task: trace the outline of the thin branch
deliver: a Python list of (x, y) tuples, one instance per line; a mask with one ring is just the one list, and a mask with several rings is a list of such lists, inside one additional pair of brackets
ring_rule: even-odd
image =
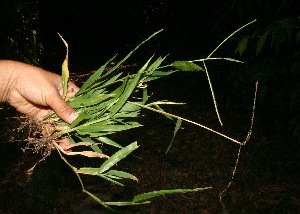
[(222, 127), (223, 124), (219, 113), (219, 111), (217, 105), (217, 104), (213, 88), (210, 78), (205, 62), (203, 60), (203, 63), (205, 70), (207, 78), (211, 92), (212, 97), (213, 99), (215, 110), (219, 121)]
[(235, 34), (241, 30), (249, 25), (250, 25), (256, 21), (256, 19), (246, 24), (235, 31), (231, 34), (218, 45), (208, 56), (207, 58), (210, 58), (220, 47), (221, 46), (230, 38)]
[(231, 141), (240, 145), (243, 145), (243, 143), (239, 141), (225, 135), (210, 128), (201, 124), (195, 122), (184, 118), (179, 116), (162, 111), (148, 106), (142, 105), (141, 104), (128, 101), (127, 102), (138, 106), (161, 114), (167, 115), (174, 118), (179, 119), (180, 119), (187, 122), (195, 125), (205, 129), (225, 138)]

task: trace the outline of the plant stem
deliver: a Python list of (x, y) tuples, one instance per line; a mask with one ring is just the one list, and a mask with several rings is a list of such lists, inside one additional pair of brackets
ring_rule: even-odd
[(218, 45), (208, 56), (207, 58), (210, 58), (220, 47), (221, 46), (230, 38), (235, 34), (244, 28), (253, 23), (257, 20), (256, 19), (246, 24), (235, 31), (231, 34)]
[(179, 119), (180, 119), (187, 122), (203, 128), (214, 133), (227, 139), (231, 141), (240, 145), (243, 145), (243, 143), (239, 141), (225, 135), (210, 128), (201, 124), (195, 122), (181, 117), (176, 115), (171, 114), (160, 110), (158, 110), (154, 108), (147, 106), (132, 102), (128, 101), (127, 102), (138, 106), (161, 114), (167, 115), (174, 118)]
[(219, 113), (219, 111), (217, 105), (217, 104), (213, 88), (210, 78), (205, 62), (203, 60), (204, 69), (206, 73), (207, 78), (209, 85), (211, 93), (213, 100), (216, 113), (219, 121), (222, 127), (223, 124)]

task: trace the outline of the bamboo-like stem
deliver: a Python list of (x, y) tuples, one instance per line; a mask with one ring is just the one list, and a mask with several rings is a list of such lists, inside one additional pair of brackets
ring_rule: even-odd
[(240, 145), (243, 145), (243, 143), (230, 137), (226, 136), (226, 135), (216, 131), (206, 126), (201, 124), (184, 118), (173, 114), (150, 107), (146, 105), (142, 105), (138, 103), (130, 102), (132, 101), (127, 101), (127, 102), (138, 106), (161, 114), (167, 115), (174, 118), (179, 119), (180, 119), (187, 122), (205, 129), (225, 138), (231, 141)]
[(219, 113), (219, 111), (217, 105), (217, 104), (213, 88), (210, 77), (208, 71), (208, 70), (204, 61), (203, 60), (203, 64), (205, 69), (206, 74), (210, 89), (213, 100), (216, 113), (219, 121), (222, 127), (223, 124)]
[(230, 38), (235, 34), (244, 28), (252, 24), (256, 21), (256, 19), (246, 24), (238, 29), (232, 33), (217, 46), (208, 56), (207, 58), (210, 58), (223, 44)]

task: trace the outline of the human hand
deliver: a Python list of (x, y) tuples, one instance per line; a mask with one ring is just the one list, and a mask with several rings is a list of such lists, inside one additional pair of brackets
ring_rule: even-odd
[[(61, 78), (59, 75), (49, 72), (37, 67), (19, 62), (6, 60), (0, 60), (0, 73), (1, 77), (0, 82), (0, 99), (2, 93), (2, 98), (0, 101), (6, 101), (20, 112), (30, 116), (38, 118), (46, 115), (52, 109), (61, 119), (70, 124), (76, 119), (78, 115), (62, 98), (62, 91)], [(73, 96), (79, 89), (73, 82), (69, 82), (68, 88), (67, 97)]]
[[(62, 98), (62, 91), (61, 78), (59, 75), (49, 72), (37, 67), (19, 62), (6, 60), (0, 60), (0, 101), (6, 101), (20, 112), (32, 117), (39, 118), (47, 115), (52, 109), (61, 119), (70, 124), (76, 119), (78, 115)], [(69, 81), (66, 97), (68, 98), (74, 95), (80, 89), (73, 83)], [(66, 149), (70, 142), (66, 139), (61, 139), (59, 143), (62, 148)]]

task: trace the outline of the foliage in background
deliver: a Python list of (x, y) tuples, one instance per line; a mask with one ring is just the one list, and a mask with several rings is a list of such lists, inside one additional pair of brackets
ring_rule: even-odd
[[(237, 47), (234, 53), (240, 55), (241, 59), (247, 59), (247, 63), (240, 66), (235, 65), (228, 68), (233, 72), (215, 77), (216, 86), (219, 83), (223, 85), (222, 89), (217, 92), (224, 98), (224, 105), (230, 108), (240, 107), (240, 103), (245, 103), (249, 95), (248, 92), (252, 84), (258, 79), (260, 83), (260, 90), (258, 96), (258, 113), (261, 119), (271, 124), (268, 131), (279, 133), (285, 133), (285, 138), (292, 140), (299, 141), (300, 137), (300, 114), (299, 110), (300, 66), (300, 19), (299, 15), (300, 5), (297, 1), (293, 0), (281, 1), (270, 1), (266, 0), (254, 1), (249, 0), (243, 1), (232, 0), (226, 8), (220, 9), (219, 13), (225, 14), (224, 17), (228, 17), (228, 21), (236, 23), (241, 23), (250, 19), (257, 18), (257, 23), (247, 30), (241, 35), (235, 38), (231, 42), (231, 46), (227, 47), (224, 51), (233, 53), (232, 46)], [(222, 32), (226, 32), (226, 26), (223, 25), (224, 20), (215, 26), (215, 31), (222, 37)], [(221, 79), (226, 77), (226, 82)]]
[(253, 34), (247, 35), (240, 41), (236, 50), (236, 53), (243, 54), (247, 54), (247, 56), (255, 54), (258, 61), (254, 66), (249, 81), (259, 80), (261, 83), (261, 89), (259, 94), (260, 104), (262, 109), (262, 113), (266, 115), (270, 115), (269, 120), (274, 116), (272, 115), (277, 115), (277, 121), (279, 130), (287, 124), (291, 136), (295, 139), (300, 139), (300, 80), (300, 19), (298, 18), (287, 18), (272, 22), (265, 29), (257, 29)]
[(24, 1), (18, 0), (10, 1), (6, 3), (1, 4), (2, 9), (0, 14), (1, 18), (1, 35), (2, 39), (1, 43), (1, 54), (3, 58), (20, 61), (35, 65), (40, 65), (40, 61), (43, 49), (43, 46), (39, 38), (39, 17), (38, 0), (28, 0)]

